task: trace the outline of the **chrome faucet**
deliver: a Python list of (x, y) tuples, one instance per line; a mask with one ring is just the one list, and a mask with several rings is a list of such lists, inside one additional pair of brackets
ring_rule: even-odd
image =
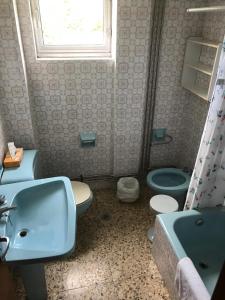
[(4, 213), (10, 210), (15, 209), (16, 209), (16, 206), (12, 206), (10, 207), (6, 207), (0, 208), (0, 219), (3, 215), (4, 217)]

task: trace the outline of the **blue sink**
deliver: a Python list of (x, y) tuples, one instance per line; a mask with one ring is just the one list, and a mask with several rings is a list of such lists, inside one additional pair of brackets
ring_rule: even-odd
[(9, 184), (0, 186), (0, 194), (4, 194), (7, 200), (7, 206), (16, 206), (16, 209), (9, 211), (5, 222), (1, 221), (0, 226), (0, 235), (9, 237), (9, 247), (5, 256), (5, 261), (8, 262), (44, 261), (49, 259), (67, 255), (74, 249), (76, 232), (76, 207), (70, 181), (67, 177), (56, 177), (54, 178), (44, 179), (18, 183)]

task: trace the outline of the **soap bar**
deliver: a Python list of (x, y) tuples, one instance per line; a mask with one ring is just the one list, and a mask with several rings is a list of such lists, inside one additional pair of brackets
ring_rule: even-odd
[(14, 158), (12, 158), (9, 152), (7, 152), (5, 158), (3, 162), (4, 167), (7, 168), (16, 167), (20, 166), (21, 160), (22, 162), (23, 154), (23, 148), (17, 148), (16, 150), (16, 154)]

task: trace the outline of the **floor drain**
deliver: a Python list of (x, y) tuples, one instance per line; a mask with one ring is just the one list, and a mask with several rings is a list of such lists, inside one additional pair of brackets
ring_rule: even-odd
[(207, 269), (208, 267), (208, 265), (207, 264), (203, 262), (199, 262), (199, 266), (203, 269)]
[(104, 214), (103, 212), (100, 216), (101, 220), (106, 221), (110, 221), (112, 217), (110, 213), (106, 212)]
[(28, 231), (24, 229), (25, 230), (21, 230), (19, 233), (20, 237), (25, 237), (27, 235)]

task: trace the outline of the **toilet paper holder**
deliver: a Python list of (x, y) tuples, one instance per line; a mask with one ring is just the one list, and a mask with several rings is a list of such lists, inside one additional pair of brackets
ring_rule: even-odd
[(92, 132), (81, 132), (80, 135), (80, 143), (81, 147), (94, 147), (96, 142), (96, 133)]

